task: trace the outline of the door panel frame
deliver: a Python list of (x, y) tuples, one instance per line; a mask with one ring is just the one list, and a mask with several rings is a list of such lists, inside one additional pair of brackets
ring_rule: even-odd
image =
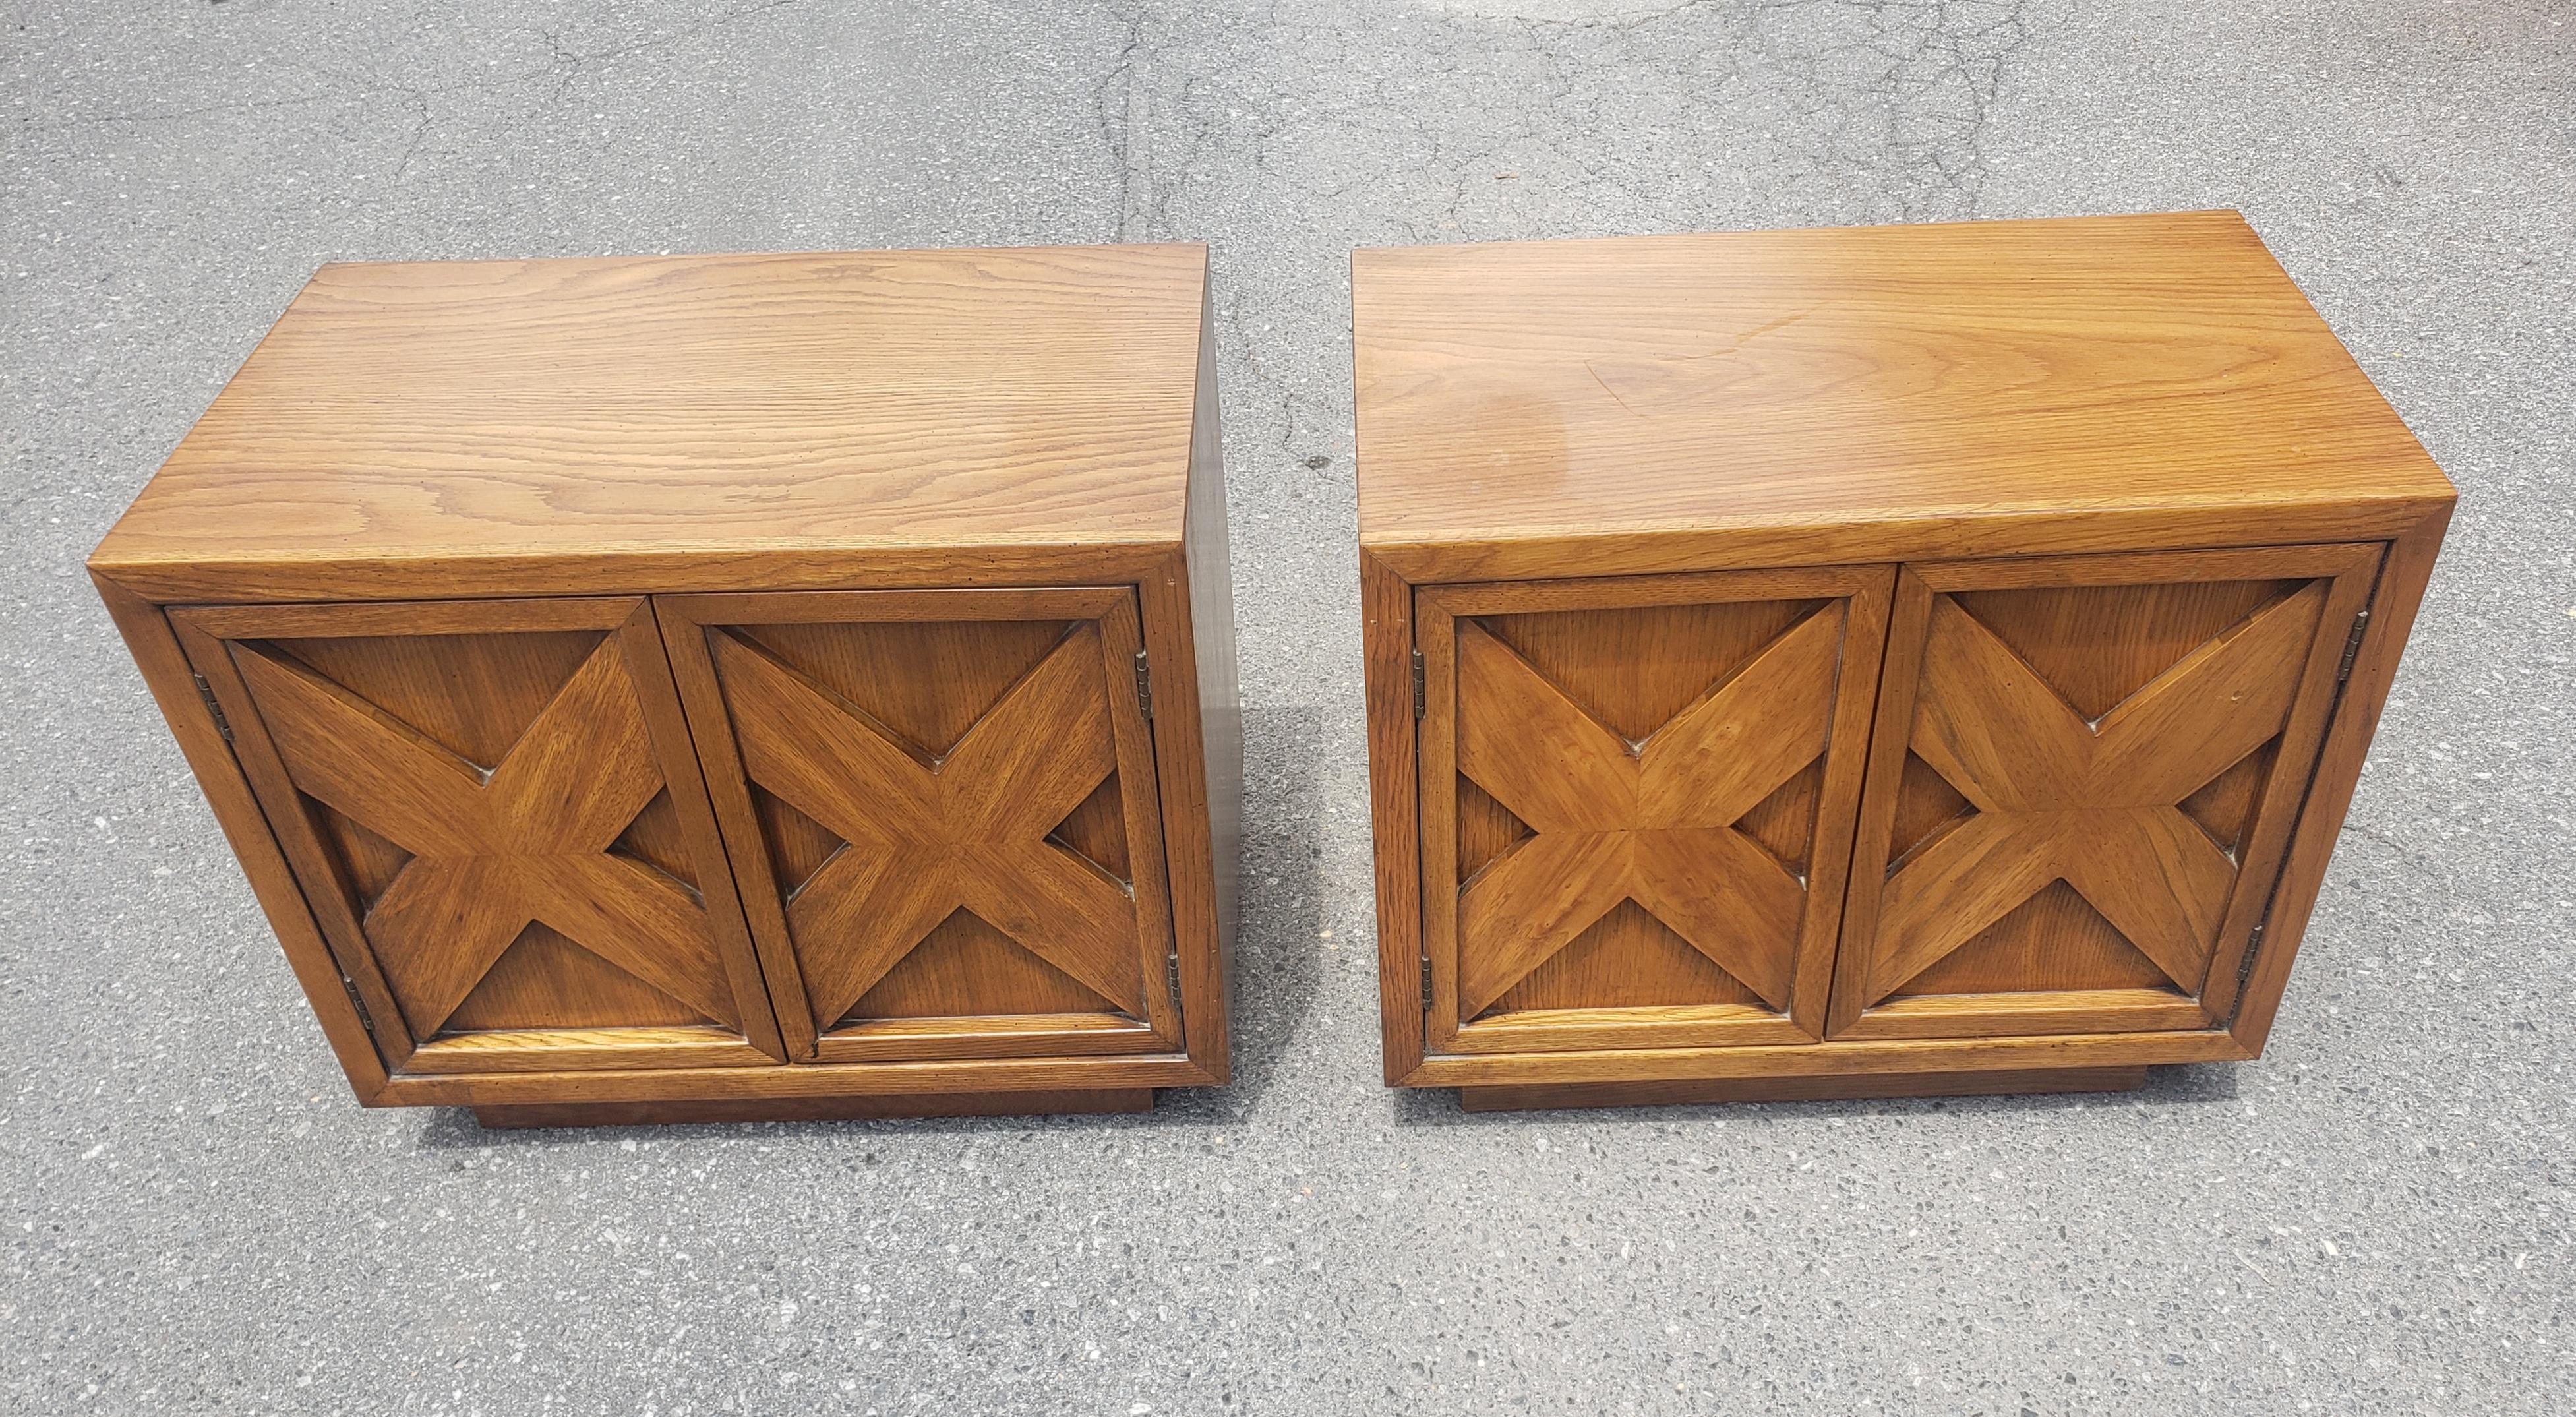
[[(1746, 1047), (1812, 1044), (1822, 1036), (1856, 811), (1860, 800), (1872, 706), (1896, 568), (1891, 564), (1415, 586), (1415, 644), (1422, 656), (1424, 695), (1416, 731), (1417, 895), (1431, 997), (1424, 1012), (1426, 1051), (1459, 1055), (1572, 1053), (1601, 1050)], [(1459, 1020), (1458, 886), (1456, 869), (1457, 621), (1502, 614), (1807, 599), (1840, 600), (1843, 620), (1818, 800), (1808, 853), (1804, 908), (1793, 956), (1789, 1010), (1784, 1014), (1740, 1004), (1530, 1010), (1484, 1023)]]
[[(2210, 1028), (2229, 1015), (2249, 941), (2265, 910), (2324, 736), (2337, 706), (2338, 671), (2349, 627), (2370, 597), (2386, 543), (2368, 542), (1912, 563), (1899, 569), (1881, 669), (1878, 705), (1860, 806), (1826, 1037), (1837, 1040), (1958, 1038)], [(2190, 998), (2164, 990), (2135, 989), (1929, 996), (1873, 1006), (1866, 1001), (1894, 818), (1911, 744), (1923, 656), (1935, 597), (1952, 592), (2277, 579), (2330, 580), (2264, 789), (2252, 808), (2251, 827), (2205, 971)]]
[[(786, 1058), (699, 768), (646, 597), (631, 596), (485, 600), (172, 606), (165, 613), (182, 650), (232, 727), (233, 751), (349, 991), (358, 999), (373, 1047), (390, 1072), (529, 1072), (766, 1065)], [(451, 634), (499, 634), (597, 629), (616, 644), (698, 878), (695, 890), (742, 1029), (739, 1035), (716, 1026), (485, 1030), (419, 1042), (374, 956), (360, 912), (233, 659), (233, 641), (317, 637), (428, 637)]]
[[(790, 591), (657, 595), (651, 602), (681, 699), (686, 706), (717, 822), (741, 884), (741, 898), (790, 1058), (816, 1062), (1003, 1059), (1160, 1053), (1183, 1049), (1183, 1010), (1169, 987), (1174, 930), (1154, 744), (1140, 703), (1122, 688), (1132, 679), (1143, 647), (1137, 588), (1122, 585), (992, 589)], [(1008, 1015), (877, 1020), (827, 1029), (817, 1028), (779, 889), (706, 635), (730, 625), (1004, 621), (1008, 620), (1087, 620), (1098, 624), (1138, 924), (1139, 969), (1148, 1016), (1141, 1021), (1110, 1014)]]

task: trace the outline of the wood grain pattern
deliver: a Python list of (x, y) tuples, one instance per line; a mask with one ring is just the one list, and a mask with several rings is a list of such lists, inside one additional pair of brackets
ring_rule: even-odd
[[(529, 1065), (512, 1048), (535, 1050), (557, 1068), (634, 1065), (627, 1041), (572, 1033), (707, 1024), (733, 1041), (697, 1051), (706, 1062), (740, 1061), (737, 1051), (781, 1052), (644, 603), (610, 601), (436, 605), (419, 616), (436, 634), (396, 635), (405, 606), (371, 606), (337, 624), (328, 607), (178, 611), (173, 617), (194, 663), (226, 710), (254, 785), (376, 1025), (376, 1046), (398, 1067), (444, 1036), (485, 1033), (474, 1054), (496, 1069)], [(367, 862), (332, 851), (331, 838), (374, 843)], [(677, 876), (650, 862), (658, 854), (681, 868)]]
[[(1892, 1040), (1830, 1040), (1773, 1046), (1644, 1048), (1429, 1058), (1407, 1079), (1411, 1086), (1460, 1086), (1661, 1081), (1712, 1078), (1851, 1076), (1919, 1072), (1982, 1072), (2242, 1060), (2252, 1055), (2224, 1031), (2206, 1028), (2185, 1031)], [(766, 1077), (789, 1070), (758, 1070)]]
[[(1412, 669), (1416, 645), (1413, 588), (1364, 549), (1359, 554), (1365, 708), (1366, 712), (1384, 1080), (1390, 1086), (1406, 1085), (1426, 1054), (1426, 1014), (1420, 981), (1429, 969), (1424, 943), (1424, 882), (1457, 879), (1455, 872), (1427, 877)], [(1447, 1007), (1454, 1011), (1454, 984)]]
[(1138, 566), (1181, 545), (1202, 349), (1205, 248), (1167, 245), (337, 265), (319, 271), (93, 556), (102, 573), (158, 598), (263, 599), (451, 593), (460, 575), (491, 593), (752, 588), (815, 573), (847, 586), (931, 574), (1096, 577), (1103, 549), (1134, 548)]
[[(361, 1098), (375, 1105), (587, 1103), (991, 1092), (1080, 1110), (1148, 1088), (1223, 1081), (1240, 750), (1213, 333), (1201, 246), (330, 266), (315, 278), (96, 552), (94, 577), (217, 809)], [(820, 1019), (787, 927), (789, 913), (858, 947), (812, 972), (835, 996)], [(782, 793), (745, 777), (715, 663), (761, 707), (749, 735)], [(798, 777), (781, 766), (815, 743), (860, 762)], [(721, 831), (694, 745), (729, 772)], [(790, 1057), (816, 1071), (780, 1085), (739, 1081)], [(671, 648), (696, 639), (695, 683), (674, 685)], [(833, 625), (835, 596), (900, 587)], [(816, 591), (801, 618), (763, 595)], [(1149, 724), (1136, 694), (1149, 670), (1159, 703)]]
[[(1353, 264), (1362, 577), (1386, 1070), (1391, 1085), (1501, 1087), (1794, 1076), (1887, 1092), (1906, 1071), (2008, 1075), (2250, 1056), (2263, 1042), (2456, 494), (2238, 215), (2207, 213), (1360, 251)], [(1845, 634), (1880, 646), (1877, 679), (1834, 700), (1871, 747), (1839, 783), (1810, 768), (1731, 825), (1783, 869), (1846, 895), (1837, 936), (1801, 953), (1791, 1000), (1831, 998), (1813, 1041), (1748, 1036), (1779, 1015), (1718, 960), (1762, 979), (1765, 962), (1699, 949), (1686, 925), (1639, 906), (1603, 821), (1636, 806), (1635, 769), (1614, 766), (1695, 693), (1688, 630), (1641, 631), (1603, 608), (1651, 605), (1676, 575), (1766, 576), (1789, 615), (1800, 574), (1889, 563), (1903, 568), (1876, 619)], [(1459, 774), (1468, 748), (1449, 726), (1462, 673), (1506, 711), (1475, 751), (1493, 782)], [(1481, 891), (1503, 951), (1471, 969), (1440, 902)], [(1803, 822), (1854, 850), (1800, 858)], [(1428, 718), (1412, 723), (1411, 664), (1419, 648)], [(1759, 920), (1762, 906), (1734, 900), (1727, 922)]]
[[(1051, 1032), (1069, 1053), (1167, 1050), (1183, 1037), (1163, 965), (1172, 946), (1153, 758), (1131, 688), (1139, 635), (1134, 594), (1120, 589), (1004, 592), (865, 592), (772, 596), (663, 597), (657, 604), (676, 673), (700, 725), (699, 746), (764, 948), (783, 1011), (801, 1014), (792, 1033), (817, 1058), (848, 1061), (901, 1056), (958, 1056), (985, 1040), (1011, 1055), (1038, 1052)], [(752, 791), (768, 794), (833, 839), (810, 874), (781, 879)], [(1064, 844), (1064, 824), (1097, 814), (1093, 799), (1112, 785), (1124, 880)], [(1064, 1018), (1053, 1031), (1005, 1021), (1014, 1015)], [(925, 1021), (976, 1020), (962, 1029)]]
[(1838, 609), (1811, 615), (1713, 693), (1665, 724), (1635, 748), (1589, 716), (1490, 634), (1469, 621), (1457, 632), (1460, 715), (1458, 768), (1534, 829), (1535, 837), (1471, 879), (1458, 902), (1460, 934), (1475, 945), (1462, 951), (1461, 1011), (1471, 1017), (1620, 900), (1635, 899), (1779, 1011), (1787, 1005), (1796, 923), (1805, 906), (1803, 884), (1732, 824), (1824, 751), (1843, 618)]
[(1138, 583), (1138, 605), (1155, 709), (1149, 725), (1162, 808), (1165, 870), (1170, 883), (1173, 963), (1179, 978), (1181, 1021), (1189, 1055), (1212, 1082), (1231, 1078), (1231, 998), (1239, 890), (1243, 740), (1212, 303), (1203, 303), (1183, 547), (1148, 569)]
[(387, 1081), (387, 1063), (377, 1050), (346, 969), (320, 925), (210, 704), (197, 692), (195, 672), (164, 612), (109, 579), (93, 575), (93, 582), (184, 755), (284, 952), (332, 1051), (360, 1102), (371, 1103)]
[[(2331, 674), (2380, 554), (2375, 546), (2347, 546), (1913, 566), (1902, 577), (1894, 635), (1906, 643), (1881, 691), (1876, 762), (1910, 766), (1874, 779), (1857, 854), (1832, 1026), (1843, 1037), (1894, 995), (1951, 996), (1941, 1009), (1911, 1008), (1869, 1026), (1870, 1037), (2009, 1031), (2044, 1016), (2109, 1028), (2204, 1026), (2212, 1015), (2193, 1008), (2220, 958), (2231, 962), (2269, 886), (2278, 843), (2332, 701)], [(2220, 841), (2179, 805), (2268, 744), (2280, 760), (2237, 843)], [(1896, 828), (1918, 762), (1938, 780), (1939, 809), (1965, 808), (1899, 855)], [(2124, 1007), (2051, 1011), (2029, 995), (2111, 988), (2168, 992)], [(1992, 1016), (1957, 1001), (1984, 999)]]
[[(806, 1064), (795, 1066), (394, 1077), (374, 1100), (376, 1105), (503, 1105), (516, 1103), (781, 1098), (1205, 1085), (1206, 1077), (1188, 1057), (1169, 1054), (1119, 1057), (937, 1060)], [(1767, 1076), (2011, 1070), (2241, 1060), (2252, 1055), (2226, 1033), (2215, 1029), (2171, 1033), (1812, 1043), (1774, 1047), (1633, 1049), (1597, 1052), (1430, 1058), (1414, 1071), (1410, 1086), (1446, 1086)]]
[(2237, 213), (2193, 213), (1359, 250), (1353, 258), (1362, 545), (1413, 583), (1860, 561), (2371, 538), (2389, 535), (2452, 498), (2450, 486)]
[[(1419, 749), (1422, 870), (1430, 892), (1423, 919), (1432, 983), (1428, 1047), (1462, 1053), (1797, 1041), (1820, 1033), (1849, 812), (1816, 806), (1855, 798), (1867, 720), (1867, 693), (1843, 699), (1838, 683), (1870, 684), (1889, 574), (1869, 570), (1427, 588), (1418, 594), (1427, 695)], [(1775, 811), (1768, 828), (1794, 847), (1785, 860), (1741, 824), (1784, 793), (1807, 806), (1803, 820)], [(1456, 860), (1463, 841), (1483, 860), (1467, 871)], [(1819, 897), (1809, 885), (1820, 873), (1834, 883)]]
[(899, 1096), (955, 1093), (1112, 1090), (1207, 1085), (1210, 1080), (1198, 1064), (1180, 1053), (1143, 1055), (817, 1062), (767, 1067), (722, 1067), (533, 1072), (488, 1072), (464, 1076), (396, 1075), (371, 1100), (370, 1106), (464, 1106), (562, 1103)]
[(475, 1075), (504, 1072), (769, 1066), (779, 1061), (726, 1029), (713, 1027), (668, 1026), (547, 1029), (485, 1029), (447, 1034), (421, 1045), (403, 1064), (406, 1075)]
[(2213, 1009), (2230, 1018), (2231, 1032), (2250, 1052), (2259, 1054), (2268, 1036), (2368, 750), (2448, 525), (2450, 509), (2447, 504), (2404, 531), (2391, 546), (2370, 602), (2371, 615), (2312, 776), (2297, 804), (2295, 836), (2288, 843), (2276, 886), (2268, 899), (2253, 907), (2265, 927), (2262, 948), (2246, 961), (2240, 984), (2224, 956), (2207, 999)]
[(2173, 987), (2053, 988), (2027, 977), (2005, 976), (1989, 991), (1902, 995), (1872, 1007), (1834, 1035), (1842, 1040), (2030, 1036), (2087, 1032), (2114, 1033), (2175, 1032), (2209, 1028), (2212, 1015), (2195, 1000)]

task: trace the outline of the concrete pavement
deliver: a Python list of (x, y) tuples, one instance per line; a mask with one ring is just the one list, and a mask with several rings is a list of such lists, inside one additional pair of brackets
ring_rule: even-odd
[[(0, 1410), (19, 1412), (1663, 1413), (2562, 1413), (2576, 1409), (2570, 1053), (2576, 687), (2576, 22), (2537, 0), (2057, 3), (1992, 0), (1281, 0), (1266, 6), (1040, 3), (577, 5), (554, 0), (20, 4), (0, 17), (0, 423), (8, 464), (0, 635)], [(78, 568), (87, 551), (318, 262), (334, 259), (1124, 240), (1213, 242), (1250, 762), (1238, 1084), (1133, 1118), (484, 1134), (460, 1113), (364, 1113), (351, 1102), (237, 869)], [(2141, 1095), (1462, 1116), (1451, 1097), (1379, 1088), (1354, 579), (1346, 250), (1360, 244), (2196, 207), (2242, 207), (2465, 495), (2268, 1057), (2255, 1065), (2167, 1070)]]

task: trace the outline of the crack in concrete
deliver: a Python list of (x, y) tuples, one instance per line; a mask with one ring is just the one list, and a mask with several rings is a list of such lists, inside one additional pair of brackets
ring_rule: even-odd
[(531, 31), (543, 42), (552, 58), (540, 66), (442, 84), (405, 84), (370, 75), (351, 75), (308, 60), (291, 60), (293, 67), (348, 86), (327, 91), (269, 99), (253, 99), (159, 110), (76, 114), (53, 122), (33, 121), (27, 130), (38, 134), (79, 130), (89, 126), (178, 122), (194, 119), (283, 110), (388, 97), (425, 101), (434, 96), (489, 93), (559, 73), (561, 77), (552, 99), (559, 99), (573, 76), (595, 62), (666, 48), (690, 38), (722, 30), (769, 13), (811, 3), (807, 0), (765, 0), (761, 3), (717, 13), (692, 26), (652, 38), (595, 50), (567, 49), (557, 31), (542, 28)]
[[(1646, 12), (1575, 18), (1375, 9), (1355, 18), (1329, 7), (1274, 0), (1251, 12), (1210, 12), (1130, 1), (1113, 6), (1119, 47), (1099, 78), (1096, 125), (1115, 172), (1119, 240), (1202, 233), (1218, 239), (1221, 269), (1232, 247), (1260, 252), (1325, 233), (1331, 246), (1742, 225), (1976, 215), (1988, 171), (1986, 132), (2013, 58), (2030, 36), (2022, 0), (1686, 0)], [(1266, 358), (1250, 310), (1279, 318), (1278, 301), (1223, 300), (1230, 428), (1276, 449), (1287, 487), (1318, 444), (1347, 445), (1348, 390), (1305, 386), (1284, 373), (1298, 361)], [(1330, 339), (1347, 314), (1309, 291), (1288, 295), (1293, 339)]]

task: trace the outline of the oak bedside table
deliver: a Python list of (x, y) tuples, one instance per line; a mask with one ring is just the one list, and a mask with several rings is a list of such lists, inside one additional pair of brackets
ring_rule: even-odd
[(1204, 247), (1158, 246), (325, 266), (99, 546), (89, 568), (226, 831), (355, 1090), (368, 1105), (465, 1104), (490, 1125), (1148, 1109), (1154, 1087), (1223, 1083), (1240, 743)]
[(2238, 214), (2212, 213), (1372, 250), (1354, 255), (1360, 527), (1386, 1074), (1392, 1086), (1459, 1086), (1468, 1108), (2134, 1087), (2153, 1063), (2252, 1059), (2262, 1048), (2451, 509), (2454, 491)]

